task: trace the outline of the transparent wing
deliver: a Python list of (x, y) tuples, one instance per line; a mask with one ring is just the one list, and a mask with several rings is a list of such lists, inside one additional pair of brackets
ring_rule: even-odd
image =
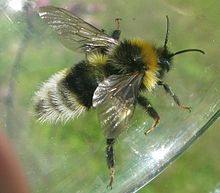
[(122, 129), (127, 127), (128, 122), (132, 116), (134, 111), (139, 90), (142, 80), (144, 74), (139, 74), (135, 74), (121, 75), (113, 75), (109, 77), (99, 84), (94, 93), (93, 98), (93, 107), (97, 107), (101, 122), (102, 127), (103, 127), (108, 138), (114, 138), (120, 133)]
[(51, 6), (47, 6), (45, 7), (41, 7), (39, 10), (39, 14), (42, 19), (52, 28), (52, 30), (56, 32), (64, 46), (72, 50), (81, 50), (85, 52), (88, 52), (95, 49), (104, 48), (110, 48), (118, 44), (118, 41), (112, 38), (106, 34), (101, 30), (100, 30), (76, 16), (71, 14), (70, 12), (64, 9), (56, 7)]

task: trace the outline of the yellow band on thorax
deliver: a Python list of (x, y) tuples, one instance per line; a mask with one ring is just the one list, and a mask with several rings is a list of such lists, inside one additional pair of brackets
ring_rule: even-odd
[(143, 82), (146, 88), (150, 91), (156, 86), (158, 80), (157, 75), (159, 68), (157, 61), (157, 56), (156, 51), (153, 45), (141, 39), (133, 39), (132, 41), (131, 39), (131, 44), (132, 44), (140, 48), (143, 60), (143, 61), (147, 68), (146, 69)]

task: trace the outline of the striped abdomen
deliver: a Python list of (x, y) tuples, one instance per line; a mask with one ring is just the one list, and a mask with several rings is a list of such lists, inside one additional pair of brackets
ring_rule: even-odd
[(92, 106), (92, 100), (93, 94), (97, 86), (96, 75), (95, 77), (94, 69), (85, 62), (83, 61), (70, 69), (66, 69), (54, 75), (48, 80), (44, 82), (42, 86), (36, 94), (35, 99), (35, 107), (36, 115), (39, 120), (43, 122), (55, 122), (59, 121), (64, 122), (79, 116), (83, 112), (88, 109)]

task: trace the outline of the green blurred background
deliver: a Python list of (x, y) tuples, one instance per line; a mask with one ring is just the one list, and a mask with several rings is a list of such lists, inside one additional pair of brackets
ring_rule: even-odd
[[(34, 193), (49, 193), (62, 192), (67, 193), (74, 192), (71, 187), (76, 187), (85, 181), (92, 182), (99, 179), (91, 179), (94, 173), (102, 173), (101, 177), (107, 181), (108, 173), (104, 157), (105, 141), (94, 110), (92, 110), (78, 119), (63, 125), (42, 125), (34, 120), (33, 113), (32, 98), (42, 82), (58, 71), (80, 61), (84, 56), (73, 52), (63, 47), (56, 37), (39, 18), (36, 12), (38, 6), (49, 4), (68, 8), (81, 17), (99, 27), (111, 32), (115, 27), (114, 19), (118, 17), (122, 18), (121, 26), (122, 38), (140, 37), (151, 41), (157, 45), (163, 45), (165, 30), (165, 15), (169, 15), (171, 22), (169, 46), (174, 51), (186, 48), (197, 48), (204, 49), (208, 54), (204, 57), (199, 55), (189, 54), (176, 58), (174, 69), (171, 76), (167, 79), (175, 90), (183, 90), (187, 93), (181, 95), (181, 99), (188, 95), (186, 86), (195, 83), (194, 92), (200, 92), (202, 96), (213, 95), (205, 89), (212, 86), (214, 78), (219, 76), (220, 68), (218, 64), (220, 28), (220, 1), (215, 0), (211, 1), (200, 0), (188, 1), (161, 0), (151, 1), (141, 0), (124, 2), (115, 0), (110, 1), (96, 0), (72, 1), (46, 0), (26, 1), (26, 8), (22, 11), (18, 1), (2, 1), (0, 3), (1, 8), (0, 27), (0, 107), (1, 111), (0, 118), (0, 124), (8, 134), (15, 146), (19, 156), (23, 162)], [(212, 192), (220, 181), (220, 144), (219, 140), (220, 132), (219, 128), (220, 124), (216, 122), (202, 137), (162, 174), (139, 192), (144, 193), (177, 193), (201, 193)], [(161, 91), (157, 91), (160, 93), (150, 96), (152, 103), (159, 109), (170, 109), (171, 100)], [(120, 166), (125, 162), (123, 142), (119, 141), (116, 146), (118, 167), (117, 171), (120, 172)], [(146, 119), (141, 110), (137, 109), (133, 124), (137, 125)], [(180, 109), (174, 107), (173, 114)], [(160, 104), (164, 100), (169, 104)], [(194, 103), (201, 105), (199, 100)], [(81, 191), (86, 193), (86, 187)], [(202, 75), (206, 70), (206, 76)], [(125, 159), (129, 157), (125, 153)]]

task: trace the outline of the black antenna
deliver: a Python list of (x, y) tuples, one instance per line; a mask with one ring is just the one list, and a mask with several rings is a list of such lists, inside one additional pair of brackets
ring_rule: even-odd
[(185, 50), (178, 51), (174, 53), (169, 55), (170, 59), (171, 58), (176, 55), (188, 52), (199, 52), (203, 54), (204, 54), (206, 53), (202, 50), (198, 49), (183, 49)]
[[(169, 55), (170, 59), (171, 58), (176, 55), (188, 52), (199, 52), (203, 54), (204, 54), (206, 53), (202, 50), (198, 49), (183, 49), (185, 50), (181, 50)], [(169, 35), (170, 24), (168, 15), (166, 15), (166, 32), (164, 44), (164, 50), (167, 50), (168, 37)]]
[(169, 23), (169, 18), (167, 14), (166, 16), (166, 32), (164, 45), (164, 49), (167, 49), (167, 45), (169, 32), (169, 28), (170, 24)]

